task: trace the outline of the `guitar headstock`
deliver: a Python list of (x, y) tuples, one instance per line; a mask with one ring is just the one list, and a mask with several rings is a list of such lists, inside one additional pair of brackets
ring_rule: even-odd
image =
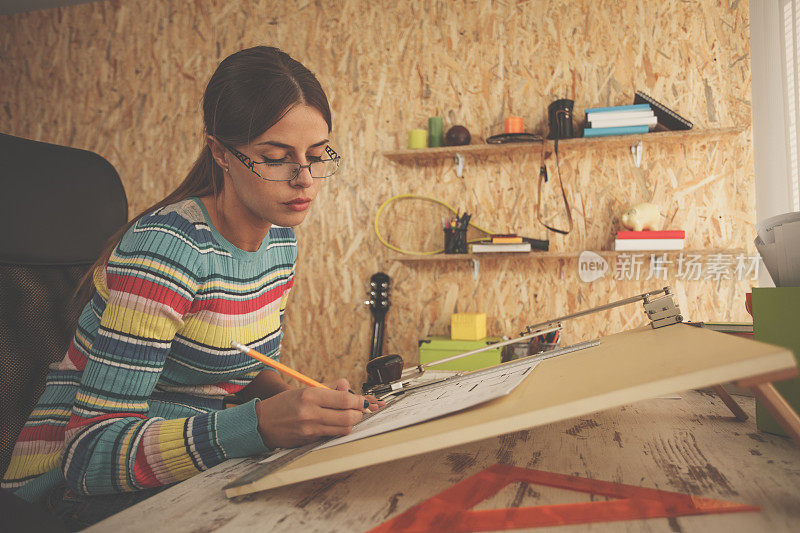
[(370, 279), (369, 290), (369, 299), (367, 303), (373, 316), (377, 320), (382, 320), (391, 305), (389, 297), (390, 291), (390, 279), (388, 275), (382, 272), (379, 272), (372, 275)]

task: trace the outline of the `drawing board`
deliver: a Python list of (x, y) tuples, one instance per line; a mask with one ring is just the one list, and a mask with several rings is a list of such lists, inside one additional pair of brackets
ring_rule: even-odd
[(265, 476), (241, 485), (231, 484), (224, 491), (229, 498), (304, 481), (521, 430), (683, 390), (725, 383), (744, 378), (797, 368), (792, 353), (787, 349), (683, 324), (656, 329), (644, 328), (604, 337), (599, 345), (542, 361), (522, 383), (506, 395), (455, 414), (336, 446), (316, 450)]

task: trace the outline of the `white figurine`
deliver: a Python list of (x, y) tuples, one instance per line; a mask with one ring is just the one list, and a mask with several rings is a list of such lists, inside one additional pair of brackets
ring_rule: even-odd
[(627, 228), (634, 231), (653, 230), (657, 230), (660, 225), (660, 212), (658, 207), (654, 204), (645, 202), (633, 206), (621, 216), (621, 223)]

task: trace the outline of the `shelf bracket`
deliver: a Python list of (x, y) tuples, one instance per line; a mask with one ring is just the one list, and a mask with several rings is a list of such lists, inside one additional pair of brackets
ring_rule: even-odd
[(631, 146), (631, 151), (635, 167), (639, 168), (641, 164), (643, 149), (642, 141), (641, 140)]
[(473, 280), (477, 281), (478, 280), (479, 270), (479, 260), (474, 258), (470, 259), (472, 270)]
[(465, 159), (463, 155), (459, 153), (455, 153), (454, 158), (455, 163), (456, 167), (455, 169), (457, 177), (460, 178), (463, 176), (463, 170)]

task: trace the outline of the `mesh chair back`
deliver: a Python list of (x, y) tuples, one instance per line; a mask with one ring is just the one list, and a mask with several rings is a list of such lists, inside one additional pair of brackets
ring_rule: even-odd
[(127, 202), (122, 184), (114, 166), (98, 155), (87, 151), (27, 140), (0, 134), (0, 243), (0, 391), (0, 476), (5, 472), (18, 434), (41, 393), (49, 364), (62, 358), (71, 339), (80, 309), (73, 296), (79, 280), (99, 255), (106, 240), (127, 221)]

